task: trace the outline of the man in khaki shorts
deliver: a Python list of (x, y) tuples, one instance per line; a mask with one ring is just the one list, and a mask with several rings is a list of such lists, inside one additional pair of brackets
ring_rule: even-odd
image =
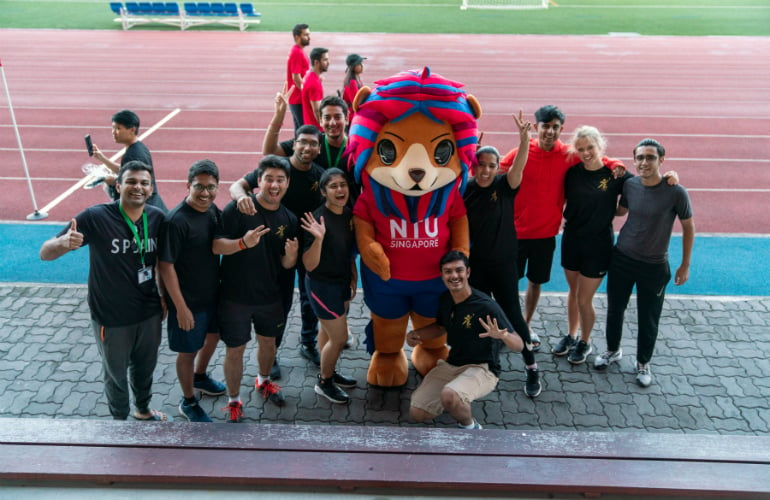
[(473, 418), (470, 403), (474, 400), (485, 396), (495, 389), (501, 369), (499, 359), (500, 348), (504, 345), (514, 352), (521, 352), (523, 343), (496, 302), (483, 293), (471, 287), (468, 281), (470, 270), (468, 258), (461, 252), (453, 250), (445, 254), (440, 261), (442, 280), (448, 290), (440, 297), (436, 323), (407, 333), (407, 343), (413, 347), (426, 340), (446, 334), (450, 351), (446, 361), (440, 360), (435, 368), (428, 373), (412, 395), (410, 406), (410, 417), (417, 422), (429, 421), (446, 410), (458, 421), (458, 428), (481, 429), (481, 425)]

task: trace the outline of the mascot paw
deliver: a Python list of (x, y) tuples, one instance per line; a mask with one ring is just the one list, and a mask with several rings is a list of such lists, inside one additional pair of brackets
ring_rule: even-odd
[(435, 367), (438, 360), (447, 358), (449, 350), (447, 346), (444, 345), (436, 348), (427, 348), (422, 345), (416, 345), (411, 356), (412, 363), (416, 370), (423, 376), (424, 376)]
[(384, 387), (398, 387), (406, 384), (408, 373), (408, 364), (404, 350), (393, 353), (383, 353), (375, 350), (371, 360), (367, 376), (367, 381), (370, 385)]

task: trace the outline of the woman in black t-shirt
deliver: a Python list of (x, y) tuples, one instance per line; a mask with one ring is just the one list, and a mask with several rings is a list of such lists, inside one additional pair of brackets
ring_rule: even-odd
[(310, 235), (305, 239), (302, 259), (307, 273), (305, 278), (311, 306), (319, 319), (320, 327), (318, 338), (318, 347), (320, 351), (320, 373), (314, 391), (334, 403), (348, 403), (349, 397), (340, 387), (355, 387), (357, 381), (335, 372), (335, 366), (348, 337), (347, 316), (348, 306), (356, 291), (357, 274), (354, 261), (355, 241), (352, 220), (352, 212), (347, 205), (350, 193), (346, 175), (341, 169), (332, 168), (325, 171), (319, 182), (321, 192), (324, 197), (324, 204), (312, 213), (306, 213), (301, 220), (302, 227)]

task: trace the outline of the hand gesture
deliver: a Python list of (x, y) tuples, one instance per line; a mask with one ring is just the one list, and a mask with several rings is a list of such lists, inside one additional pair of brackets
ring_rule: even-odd
[(406, 338), (407, 344), (412, 347), (422, 344), (421, 335), (414, 330), (412, 330), (407, 333)]
[(292, 88), (287, 91), (287, 84), (285, 83), (281, 92), (276, 93), (274, 108), (276, 114), (285, 114), (288, 107), (288, 102), (289, 98), (293, 93), (297, 87), (292, 86)]
[(512, 115), (515, 123), (518, 129), (521, 142), (529, 142), (529, 133), (532, 127), (532, 123), (523, 118), (523, 112), (524, 111), (520, 110), (517, 117), (516, 113)]
[(497, 318), (491, 318), (489, 314), (486, 317), (486, 323), (483, 318), (479, 318), (479, 322), (485, 330), (485, 332), (479, 334), (479, 338), (484, 338), (489, 337), (497, 339), (501, 339), (505, 337), (509, 332), (505, 329), (500, 329), (497, 322)]
[(93, 157), (100, 161), (100, 162), (104, 163), (107, 159), (104, 155), (100, 150), (96, 144), (92, 144), (93, 150)]
[(320, 221), (317, 221), (312, 213), (306, 212), (301, 220), (301, 227), (312, 235), (316, 239), (321, 240), (324, 238), (326, 230), (323, 216), (320, 219)]
[(671, 186), (678, 185), (679, 183), (679, 177), (677, 172), (673, 170), (671, 170), (664, 173), (663, 176), (667, 181), (667, 184)]
[(296, 237), (291, 239), (287, 238), (285, 242), (285, 247), (284, 252), (286, 256), (291, 259), (296, 259), (298, 252), (299, 243), (298, 245), (298, 240)]
[(252, 248), (259, 244), (261, 237), (270, 231), (270, 228), (260, 224), (257, 228), (247, 231), (242, 238), (244, 243), (247, 248)]
[(617, 179), (621, 178), (626, 174), (626, 170), (625, 166), (621, 165), (617, 165), (612, 171), (613, 178)]
[(237, 201), (237, 207), (240, 212), (246, 215), (250, 215), (251, 216), (256, 215), (257, 211), (255, 206), (253, 197), (249, 195), (245, 195), (240, 197)]
[(74, 250), (81, 247), (83, 243), (84, 239), (83, 234), (77, 231), (77, 224), (76, 219), (72, 218), (69, 230), (62, 236), (62, 241), (64, 246), (69, 250)]

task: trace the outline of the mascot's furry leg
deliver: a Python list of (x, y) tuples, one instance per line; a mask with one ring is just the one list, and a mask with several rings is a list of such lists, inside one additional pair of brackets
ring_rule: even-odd
[[(435, 339), (427, 340), (423, 340), (421, 344), (414, 347), (411, 357), (412, 364), (419, 373), (424, 376), (435, 366), (438, 360), (447, 358), (449, 349), (446, 345), (446, 334)], [(413, 312), (410, 317), (412, 324), (412, 329), (422, 328), (435, 322), (435, 318), (428, 318)]]
[(386, 387), (397, 387), (405, 385), (408, 377), (408, 363), (403, 348), (408, 320), (407, 315), (397, 319), (386, 319), (371, 313), (371, 328), (376, 348), (372, 355), (367, 376), (367, 382), (372, 385)]

